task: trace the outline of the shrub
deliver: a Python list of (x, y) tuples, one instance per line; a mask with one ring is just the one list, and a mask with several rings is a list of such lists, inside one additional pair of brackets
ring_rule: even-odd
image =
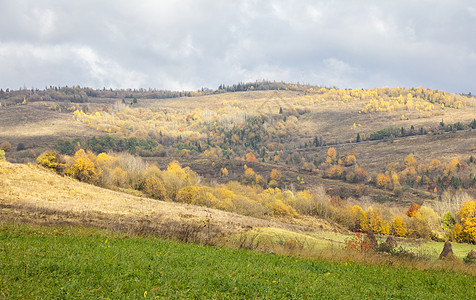
[(179, 190), (176, 197), (176, 201), (179, 202), (191, 204), (193, 203), (195, 198), (198, 193), (200, 188), (195, 186), (188, 186)]
[(418, 204), (414, 203), (412, 203), (411, 207), (404, 213), (409, 217), (414, 217), (419, 209), (420, 209), (420, 206)]
[(6, 152), (10, 152), (12, 148), (11, 143), (7, 141), (0, 144), (0, 150), (2, 150)]
[(5, 159), (5, 151), (4, 150), (0, 150), (0, 161), (6, 160)]
[(456, 224), (455, 220), (450, 212), (448, 212), (442, 217), (441, 222), (442, 228), (445, 230), (450, 228)]
[(188, 186), (193, 186), (199, 183), (199, 176), (188, 167), (182, 168), (177, 161), (172, 161), (169, 165), (166, 171), (162, 172), (161, 177), (167, 192), (167, 197), (172, 200), (175, 201), (177, 197), (177, 194), (181, 188)]
[(358, 167), (356, 168), (355, 169), (355, 182), (363, 182), (367, 180), (368, 179), (368, 175), (365, 169)]
[(82, 148), (75, 153), (75, 158), (74, 162), (66, 172), (68, 176), (72, 177), (84, 182), (93, 183), (98, 183), (102, 173), (101, 169), (97, 167), (84, 151)]
[(166, 195), (166, 191), (164, 186), (160, 179), (158, 177), (154, 176), (150, 176), (145, 180), (144, 187), (144, 192), (148, 197), (160, 200), (164, 200)]
[(351, 238), (346, 240), (344, 249), (353, 251), (362, 252), (369, 252), (374, 253), (377, 249), (376, 245), (374, 240), (361, 233), (357, 233)]
[(58, 140), (55, 145), (54, 148), (61, 153), (67, 155), (73, 155), (74, 153), (74, 144), (69, 141), (65, 140)]
[(282, 175), (280, 171), (275, 169), (272, 169), (270, 173), (270, 180), (272, 180), (279, 181), (282, 177)]
[(356, 159), (355, 155), (349, 155), (346, 157), (345, 164), (347, 166), (352, 166), (356, 164)]
[(66, 164), (64, 159), (62, 155), (56, 151), (52, 150), (48, 150), (44, 152), (37, 158), (37, 163), (42, 166), (56, 171), (57, 173), (61, 174), (63, 173), (65, 168), (66, 168)]
[(16, 149), (17, 151), (21, 151), (26, 149), (26, 147), (24, 143), (18, 143)]
[(381, 173), (377, 175), (376, 180), (376, 186), (380, 188), (387, 188), (389, 187), (391, 183), (391, 179), (389, 175), (383, 174)]

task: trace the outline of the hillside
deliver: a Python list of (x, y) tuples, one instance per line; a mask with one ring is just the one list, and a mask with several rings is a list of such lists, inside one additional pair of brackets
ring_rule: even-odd
[[(260, 83), (218, 89), (187, 92), (160, 92), (152, 90), (96, 90), (76, 87), (29, 91), (24, 90), (3, 92), (0, 119), (0, 144), (8, 161), (19, 163), (36, 162), (40, 154), (49, 149), (54, 149), (58, 152), (49, 156), (58, 160), (57, 173), (113, 190), (104, 194), (121, 191), (138, 196), (147, 196), (171, 202), (185, 202), (263, 219), (289, 218), (289, 223), (315, 227), (316, 217), (336, 222), (353, 231), (375, 231), (379, 233), (442, 240), (449, 237), (461, 241), (471, 241), (472, 237), (454, 229), (457, 222), (463, 222), (459, 216), (462, 203), (476, 197), (476, 132), (475, 97), (422, 88), (339, 89), (280, 83), (270, 87)], [(79, 210), (81, 206), (68, 201), (44, 209)], [(422, 206), (422, 224), (408, 212), (411, 206), (417, 210)], [(121, 214), (122, 204), (128, 209), (129, 201), (117, 202), (112, 214)], [(93, 209), (88, 209), (88, 214), (105, 213), (105, 208), (92, 205)], [(90, 174), (81, 175), (79, 169), (87, 161)], [(133, 216), (148, 214), (131, 207)], [(39, 186), (37, 190), (48, 193), (48, 186)], [(40, 163), (49, 168), (49, 161), (43, 157)], [(87, 194), (92, 199), (100, 192)], [(165, 208), (167, 214), (178, 215)]]
[(343, 231), (325, 220), (313, 218), (312, 222), (304, 222), (307, 226), (301, 226), (275, 221), (243, 216), (219, 210), (173, 202), (168, 202), (135, 196), (128, 194), (98, 187), (66, 177), (62, 177), (50, 171), (35, 165), (13, 165), (9, 163), (0, 161), (0, 214), (3, 221), (16, 221), (59, 226), (64, 225), (86, 225), (137, 234), (148, 234), (175, 238), (199, 242), (210, 242), (217, 243), (213, 239), (220, 239), (227, 236), (244, 232), (253, 228), (270, 227), (281, 228), (292, 232), (328, 231), (332, 232)]
[[(288, 90), (252, 91), (212, 94), (196, 93), (191, 97), (157, 99), (139, 98), (150, 94), (144, 92), (114, 93), (107, 91), (87, 92), (90, 96), (77, 103), (68, 98), (64, 101), (54, 101), (51, 97), (41, 96), (50, 101), (42, 101), (33, 94), (22, 103), (3, 107), (0, 116), (0, 143), (6, 141), (13, 145), (13, 151), (5, 153), (8, 160), (18, 162), (34, 161), (39, 154), (49, 148), (67, 143), (78, 143), (95, 151), (121, 151), (123, 148), (89, 143), (91, 137), (110, 136), (117, 140), (134, 138), (147, 144), (128, 149), (152, 161), (163, 156), (183, 162), (202, 174), (209, 174), (212, 179), (219, 177), (216, 171), (202, 163), (195, 163), (198, 158), (213, 161), (242, 158), (250, 152), (261, 162), (269, 163), (261, 167), (269, 172), (272, 164), (298, 170), (320, 170), (325, 162), (328, 147), (336, 147), (339, 157), (355, 154), (359, 166), (366, 170), (370, 178), (388, 170), (389, 165), (400, 162), (411, 153), (421, 163), (429, 163), (433, 158), (443, 162), (456, 158), (462, 162), (476, 155), (476, 134), (470, 125), (475, 118), (475, 98), (419, 88), (415, 89), (388, 88), (364, 90), (325, 89), (314, 87), (287, 85)], [(298, 173), (285, 177), (287, 186), (309, 188), (305, 180), (303, 186), (297, 178)], [(427, 185), (436, 185), (436, 177), (433, 182)], [(59, 146), (62, 151), (72, 151)]]

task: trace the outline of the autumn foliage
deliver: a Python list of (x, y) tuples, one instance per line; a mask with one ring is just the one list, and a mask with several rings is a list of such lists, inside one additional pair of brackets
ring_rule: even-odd
[(404, 213), (409, 217), (414, 217), (420, 208), (420, 206), (418, 204), (414, 203), (412, 203), (411, 207)]
[(74, 163), (66, 170), (66, 174), (71, 177), (75, 178), (81, 181), (91, 183), (98, 183), (102, 174), (102, 170), (94, 163), (95, 156), (91, 153), (87, 154), (82, 148), (75, 153), (74, 159)]
[(50, 150), (43, 152), (37, 159), (37, 163), (42, 166), (56, 171), (58, 173), (62, 173), (64, 170), (66, 166), (63, 156), (56, 151), (52, 150)]
[(7, 141), (0, 144), (0, 150), (2, 150), (6, 152), (8, 152), (12, 150), (12, 147), (10, 142)]
[(461, 221), (461, 228), (459, 233), (457, 236), (460, 240), (465, 242), (476, 243), (476, 199), (474, 200), (470, 200), (466, 201), (462, 204), (460, 209), (457, 214)]

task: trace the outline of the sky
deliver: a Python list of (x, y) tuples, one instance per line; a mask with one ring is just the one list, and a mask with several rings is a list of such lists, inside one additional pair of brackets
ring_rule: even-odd
[(151, 88), (173, 90), (195, 90), (204, 87), (215, 89), (221, 84), (230, 85), (240, 82), (251, 82), (263, 79), (341, 88), (408, 87), (424, 87), (458, 93), (476, 92), (476, 1), (408, 0), (376, 1), (344, 0), (340, 1), (192, 0), (145, 0), (137, 1), (115, 0), (72, 0), (68, 1), (30, 0), (0, 0), (0, 88), (43, 88), (47, 86), (86, 86), (94, 88)]

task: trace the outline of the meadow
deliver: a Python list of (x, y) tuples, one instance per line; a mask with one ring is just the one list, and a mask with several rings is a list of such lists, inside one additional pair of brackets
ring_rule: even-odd
[(0, 297), (8, 299), (33, 298), (169, 298), (246, 299), (251, 298), (296, 299), (308, 298), (319, 299), (335, 298), (352, 299), (369, 298), (392, 299), (398, 298), (415, 299), (443, 298), (460, 299), (470, 299), (476, 292), (474, 275), (447, 270), (433, 271), (414, 269), (410, 266), (371, 265), (355, 262), (333, 262), (320, 259), (307, 259), (259, 253), (247, 250), (235, 250), (179, 243), (169, 240), (133, 236), (83, 227), (43, 227), (2, 223), (0, 227)]

